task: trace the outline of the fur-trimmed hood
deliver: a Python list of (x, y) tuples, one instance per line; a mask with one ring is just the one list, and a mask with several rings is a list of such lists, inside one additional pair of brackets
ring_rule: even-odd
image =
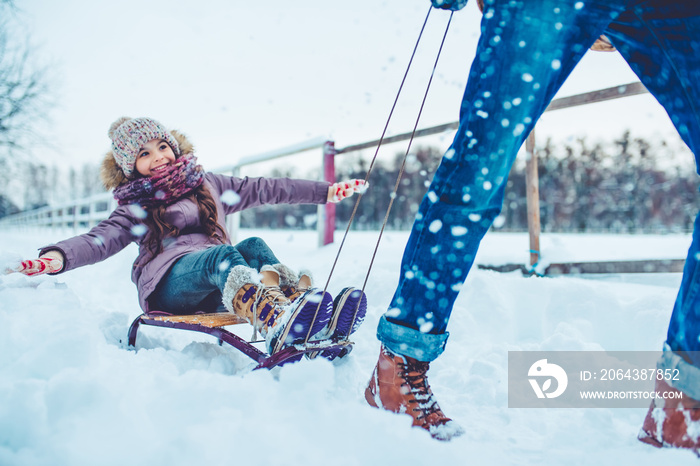
[[(115, 161), (114, 155), (112, 149), (105, 154), (103, 159), (100, 171), (100, 177), (103, 184), (107, 190), (111, 190), (120, 185), (129, 181), (125, 174)], [(179, 146), (179, 155), (193, 153), (194, 149), (192, 144), (185, 135), (175, 130), (169, 131), (176, 140)]]

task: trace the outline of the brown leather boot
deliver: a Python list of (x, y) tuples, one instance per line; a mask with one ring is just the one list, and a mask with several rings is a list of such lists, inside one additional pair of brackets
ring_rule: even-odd
[(656, 392), (664, 397), (652, 402), (648, 412), (638, 436), (639, 440), (656, 447), (668, 447), (688, 449), (700, 456), (700, 403), (679, 390), (671, 386), (665, 380), (656, 380)]
[(418, 426), (429, 431), (432, 437), (436, 439), (446, 441), (463, 434), (464, 430), (460, 426), (445, 415), (440, 408), (428, 383), (426, 372), (429, 367), (429, 362), (422, 362), (412, 358), (395, 354), (382, 345), (380, 352), (379, 359), (365, 392), (365, 398), (371, 406), (398, 413), (404, 413), (410, 415), (413, 419), (413, 426)]

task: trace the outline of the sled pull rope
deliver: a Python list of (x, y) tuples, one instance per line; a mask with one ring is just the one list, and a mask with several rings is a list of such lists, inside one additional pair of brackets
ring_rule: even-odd
[[(405, 72), (382, 133), (376, 149), (365, 177), (365, 183), (368, 182), (389, 125), (409, 72), (423, 33), (431, 12), (433, 8), (431, 4), (421, 29)], [(361, 200), (365, 192), (360, 192), (357, 197), (347, 226), (340, 244), (324, 290), (325, 291), (328, 286), (336, 266), (350, 229), (355, 217)]]
[[(432, 10), (431, 4), (420, 31), (404, 74), (388, 117), (376, 149), (365, 177), (365, 184), (369, 179), (383, 141), (404, 85), (420, 42), (424, 31)], [(328, 277), (323, 290), (325, 294), (327, 290), (331, 279), (336, 267), (350, 229), (356, 215), (357, 210), (364, 193), (360, 192), (357, 197), (347, 226), (340, 244)], [(318, 313), (321, 304), (319, 302), (314, 319)], [(308, 332), (305, 341), (308, 341), (309, 336)]]
[[(419, 112), (409, 143), (393, 193), (391, 195), (391, 199), (381, 230), (362, 288), (363, 294), (365, 289), (387, 221), (391, 209), (405, 168), (406, 161), (425, 102), (445, 40), (452, 18), (453, 12), (451, 12), (443, 37)], [(379, 152), (402, 90), (409, 72), (423, 33), (433, 7), (431, 5), (424, 21), (405, 72), (376, 149), (365, 177), (365, 183), (368, 182)], [(360, 201), (362, 200), (364, 193), (361, 191), (356, 199), (355, 204), (332, 266), (323, 291), (327, 291), (329, 284), (336, 267), (350, 229), (356, 215)], [(361, 301), (359, 300), (353, 317), (353, 321), (355, 320)], [(321, 306), (320, 302), (316, 310), (316, 316)], [(306, 341), (310, 337), (307, 332)]]
[[(393, 191), (390, 196), (390, 201), (386, 213), (377, 241), (367, 273), (362, 288), (363, 294), (369, 278), (383, 234), (385, 227), (388, 222), (389, 216), (399, 188), (402, 177), (405, 171), (405, 166), (411, 147), (429, 91), (450, 26), (454, 11), (452, 11), (446, 26), (445, 30), (431, 73), (419, 110), (412, 132)], [(355, 318), (359, 309), (359, 300), (358, 305), (355, 311)]]

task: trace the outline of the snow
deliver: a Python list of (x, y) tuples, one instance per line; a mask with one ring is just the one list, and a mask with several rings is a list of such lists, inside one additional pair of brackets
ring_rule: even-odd
[[(653, 448), (636, 440), (646, 409), (512, 409), (507, 407), (507, 351), (512, 350), (660, 350), (681, 274), (660, 274), (541, 278), (473, 269), (455, 305), (446, 352), (430, 366), (430, 383), (444, 411), (463, 426), (468, 434), (448, 443), (434, 441), (423, 430), (411, 428), (408, 416), (396, 415), (367, 406), (363, 392), (377, 358), (379, 345), (375, 337), (377, 321), (391, 300), (407, 232), (385, 232), (367, 287), (369, 306), (365, 323), (354, 336), (355, 351), (337, 365), (323, 360), (305, 361), (276, 370), (250, 372), (250, 359), (204, 335), (149, 327), (140, 329), (137, 352), (124, 348), (128, 325), (140, 312), (129, 272), (136, 251), (134, 245), (108, 261), (55, 277), (0, 276), (0, 465), (56, 465), (303, 464), (307, 465), (426, 464), (696, 464), (696, 456), (686, 451)], [(649, 236), (543, 235), (543, 259), (553, 262), (605, 259), (684, 258), (691, 239), (686, 235)], [(246, 231), (240, 236), (262, 236), (287, 266), (310, 269), (319, 282), (329, 274), (339, 244), (317, 249), (315, 232)], [(351, 231), (328, 290), (336, 294), (346, 285), (362, 286), (378, 233)], [(36, 249), (68, 234), (0, 231), (0, 267), (36, 256)], [(526, 234), (492, 233), (486, 236), (476, 261), (480, 263), (524, 262), (529, 256)], [(239, 325), (241, 335), (248, 337), (251, 328)]]

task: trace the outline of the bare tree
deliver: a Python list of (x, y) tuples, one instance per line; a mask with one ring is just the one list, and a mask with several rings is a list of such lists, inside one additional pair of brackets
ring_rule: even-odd
[(31, 47), (27, 45), (18, 45), (11, 42), (12, 36), (5, 25), (0, 24), (0, 146), (6, 153), (23, 147), (27, 139), (32, 133), (31, 129), (37, 118), (41, 118), (45, 111), (47, 88), (44, 69), (34, 69), (31, 65)]
[(22, 35), (17, 33), (10, 20), (17, 8), (12, 0), (0, 0), (0, 64), (0, 196), (12, 197), (12, 181), (21, 176), (25, 170), (22, 153), (29, 143), (38, 140), (33, 129), (37, 121), (44, 118), (48, 105), (48, 89), (45, 70), (34, 66), (35, 55), (29, 44), (28, 38), (23, 40)]

